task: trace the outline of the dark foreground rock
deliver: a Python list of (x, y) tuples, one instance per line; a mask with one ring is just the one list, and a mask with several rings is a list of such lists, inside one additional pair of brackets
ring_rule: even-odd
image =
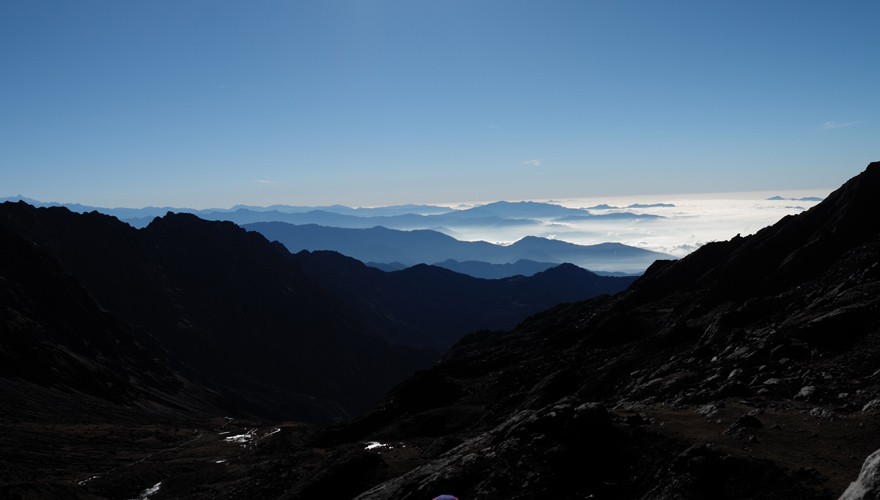
[[(172, 433), (168, 424), (128, 443), (142, 443), (120, 456), (106, 455), (108, 435), (93, 443), (78, 442), (85, 430), (67, 435), (62, 427), (52, 430), (59, 445), (82, 460), (59, 470), (43, 484), (100, 497), (135, 497), (161, 480), (161, 489), (149, 498), (380, 498), (425, 499), (445, 492), (463, 498), (826, 499), (839, 497), (858, 476), (864, 459), (880, 447), (880, 370), (880, 217), (880, 163), (875, 163), (811, 210), (746, 237), (710, 244), (678, 262), (658, 262), (625, 293), (552, 308), (505, 332), (482, 332), (466, 336), (438, 363), (395, 387), (375, 409), (348, 423), (320, 429), (289, 424), (239, 422), (235, 435), (252, 435), (243, 443), (227, 442), (218, 420)], [(73, 478), (88, 478), (91, 469), (103, 479), (73, 487)], [(13, 432), (0, 435), (15, 447), (23, 443)], [(869, 471), (858, 484), (870, 491)], [(164, 435), (168, 446), (149, 444)]]

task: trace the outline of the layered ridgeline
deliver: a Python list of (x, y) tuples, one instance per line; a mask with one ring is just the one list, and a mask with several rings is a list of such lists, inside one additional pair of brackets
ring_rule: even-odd
[(321, 474), (306, 474), (288, 485), (288, 497), (428, 498), (444, 491), (466, 498), (834, 498), (858, 475), (863, 458), (880, 446), (880, 261), (880, 163), (874, 163), (816, 207), (746, 237), (710, 244), (677, 262), (657, 262), (625, 293), (552, 309), (505, 333), (480, 333), (463, 338), (439, 364), (398, 386), (381, 406), (353, 424), (328, 431), (317, 443), (333, 451), (333, 458), (321, 463)]
[(395, 272), (384, 272), (334, 252), (313, 252), (303, 251), (292, 256), (307, 274), (354, 309), (363, 320), (392, 343), (412, 347), (428, 347), (443, 353), (465, 334), (480, 330), (512, 329), (526, 317), (558, 304), (622, 291), (637, 278), (600, 276), (571, 264), (562, 264), (526, 277), (519, 276), (500, 279), (479, 279), (436, 266), (418, 265)]
[(510, 245), (501, 245), (480, 241), (461, 241), (440, 232), (431, 230), (418, 230), (404, 231), (378, 227), (359, 229), (332, 227), (317, 225), (295, 225), (282, 222), (262, 222), (244, 225), (248, 229), (259, 232), (268, 238), (282, 243), (293, 252), (304, 250), (333, 250), (379, 267), (383, 264), (396, 263), (404, 267), (420, 264), (433, 264), (474, 275), (492, 276), (493, 272), (504, 271), (504, 267), (493, 268), (486, 265), (499, 266), (510, 265), (525, 261), (556, 264), (569, 263), (591, 270), (612, 271), (639, 274), (656, 260), (673, 258), (669, 255), (617, 243), (605, 243), (594, 245), (579, 245), (563, 241), (530, 236), (521, 239)]
[(589, 208), (569, 208), (549, 203), (527, 202), (496, 202), (465, 209), (455, 209), (424, 205), (407, 205), (372, 208), (353, 208), (337, 205), (321, 207), (282, 206), (260, 207), (237, 206), (230, 209), (144, 208), (99, 208), (76, 204), (45, 203), (17, 196), (0, 201), (23, 201), (39, 207), (64, 206), (80, 214), (93, 211), (114, 216), (135, 227), (145, 227), (155, 218), (169, 212), (194, 214), (205, 220), (230, 221), (263, 233), (271, 240), (281, 241), (293, 252), (304, 250), (333, 250), (386, 270), (396, 270), (418, 264), (433, 264), (476, 277), (495, 278), (533, 274), (562, 263), (572, 263), (591, 270), (606, 273), (641, 274), (654, 260), (671, 257), (667, 255), (616, 243), (582, 246), (540, 237), (526, 237), (511, 245), (495, 245), (484, 242), (458, 241), (450, 236), (462, 233), (491, 234), (510, 229), (516, 234), (546, 234), (551, 227), (568, 227), (572, 224), (620, 224), (649, 224), (664, 217), (633, 211), (667, 204), (614, 207), (605, 205)]
[(107, 215), (95, 213), (77, 214), (63, 208), (34, 208), (24, 203), (0, 204), (0, 224), (47, 252), (81, 283), (100, 307), (143, 332), (191, 376), (221, 391), (230, 403), (258, 416), (318, 421), (344, 419), (368, 408), (390, 387), (417, 368), (427, 366), (461, 336), (480, 329), (511, 328), (527, 316), (559, 303), (623, 290), (633, 279), (601, 277), (569, 265), (525, 279), (481, 280), (426, 266), (387, 274), (335, 253), (291, 254), (283, 247), (227, 222), (208, 222), (186, 214), (167, 214), (140, 231)]
[(353, 208), (340, 205), (322, 206), (318, 207), (278, 205), (263, 207), (239, 205), (228, 209), (194, 209), (174, 207), (116, 208), (96, 207), (72, 203), (43, 202), (19, 196), (0, 199), (0, 201), (23, 202), (40, 207), (64, 206), (73, 211), (81, 213), (95, 211), (113, 216), (135, 227), (145, 227), (156, 217), (162, 216), (168, 212), (194, 214), (205, 220), (230, 221), (240, 225), (251, 223), (275, 221), (301, 225), (312, 224), (344, 228), (369, 228), (377, 226), (407, 230), (433, 227), (460, 228), (481, 228), (526, 226), (550, 222), (597, 221), (612, 220), (647, 221), (663, 218), (657, 215), (620, 211), (606, 213), (608, 209), (618, 210), (651, 208), (658, 205), (643, 205), (637, 204), (624, 207), (597, 206), (592, 208), (602, 212), (596, 213), (590, 209), (562, 207), (553, 203), (500, 201), (463, 209), (426, 205), (403, 205), (369, 208)]
[[(710, 244), (679, 261), (658, 261), (624, 293), (556, 307), (532, 317), (508, 332), (480, 332), (463, 337), (439, 363), (396, 386), (381, 405), (353, 422), (319, 430), (277, 423), (252, 428), (225, 445), (226, 438), (209, 435), (210, 451), (190, 444), (193, 438), (175, 438), (159, 454), (122, 456), (100, 472), (102, 478), (84, 484), (64, 482), (73, 492), (111, 498), (136, 497), (161, 486), (160, 496), (197, 498), (430, 498), (445, 492), (464, 498), (834, 498), (857, 476), (864, 457), (880, 447), (880, 374), (880, 221), (875, 217), (880, 201), (880, 163), (874, 164), (812, 209), (746, 237)], [(306, 267), (305, 260), (332, 257), (333, 253), (304, 253), (297, 269), (311, 282), (322, 266)], [(93, 460), (92, 443), (85, 439), (69, 445), (81, 460)], [(27, 426), (17, 422), (16, 433), (0, 434), (6, 443)], [(344, 303), (344, 290), (322, 291)], [(141, 250), (166, 244), (151, 237)], [(207, 235), (186, 226), (194, 239), (205, 240)], [(156, 222), (159, 228), (180, 218), (174, 215)], [(118, 222), (92, 214), (87, 216), (111, 225)], [(56, 256), (50, 240), (40, 250)], [(136, 239), (151, 233), (131, 230)], [(231, 226), (205, 223), (214, 229)], [(25, 228), (39, 224), (25, 219)]]
[(148, 332), (168, 355), (197, 378), (215, 386), (241, 410), (266, 417), (283, 417), (310, 420), (341, 419), (372, 404), (388, 385), (433, 360), (432, 353), (392, 346), (364, 324), (354, 311), (313, 282), (290, 257), (285, 249), (230, 223), (205, 222), (191, 215), (171, 216), (156, 220), (147, 228), (138, 231), (112, 217), (96, 213), (76, 214), (63, 208), (36, 209), (22, 203), (0, 206), (0, 223), (56, 258), (63, 269), (75, 277), (102, 308), (137, 328)]

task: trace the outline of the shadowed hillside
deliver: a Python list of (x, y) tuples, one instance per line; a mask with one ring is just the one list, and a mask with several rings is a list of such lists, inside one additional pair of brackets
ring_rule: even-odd
[[(347, 423), (319, 428), (283, 423), (239, 424), (241, 444), (221, 438), (177, 445), (161, 458), (131, 463), (122, 474), (108, 467), (101, 479), (81, 490), (100, 497), (134, 496), (161, 481), (162, 496), (201, 498), (430, 498), (446, 491), (462, 498), (574, 498), (815, 499), (836, 497), (856, 478), (864, 458), (880, 447), (880, 376), (880, 224), (874, 218), (880, 198), (880, 163), (874, 163), (816, 207), (751, 235), (708, 245), (679, 261), (659, 261), (623, 293), (553, 307), (504, 332), (481, 331), (464, 337), (438, 363), (398, 384), (375, 409)], [(183, 241), (187, 247), (211, 249), (211, 231), (224, 231), (224, 225), (210, 225), (197, 231), (182, 218), (169, 215), (136, 239), (148, 236), (167, 259), (178, 251), (163, 238)], [(324, 252), (288, 258), (307, 279), (332, 269), (340, 275), (362, 273), (361, 264)], [(435, 269), (419, 266), (386, 276), (424, 281)], [(222, 268), (231, 256), (218, 250), (211, 266)], [(199, 271), (193, 262), (169, 276)], [(202, 457), (225, 457), (207, 466)], [(173, 236), (184, 227), (190, 234)], [(570, 271), (563, 266), (547, 273)], [(200, 291), (216, 299), (218, 292)]]
[(101, 213), (75, 214), (63, 208), (36, 209), (22, 203), (1, 205), (2, 222), (56, 257), (63, 267), (79, 279), (101, 307), (150, 333), (178, 362), (225, 389), (225, 396), (256, 415), (321, 420), (344, 418), (371, 405), (391, 383), (431, 361), (434, 355), (390, 346), (360, 321), (357, 314), (310, 280), (284, 249), (230, 223), (205, 222), (191, 215), (167, 215), (140, 231)]

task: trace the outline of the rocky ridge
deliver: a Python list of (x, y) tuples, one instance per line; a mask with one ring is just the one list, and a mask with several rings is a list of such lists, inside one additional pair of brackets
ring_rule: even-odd
[[(234, 423), (244, 444), (226, 442), (227, 423), (206, 421), (186, 432), (208, 437), (195, 441), (167, 425), (151, 432), (174, 443), (155, 452), (145, 443), (136, 451), (151, 458), (111, 468), (109, 459), (100, 480), (67, 489), (89, 497), (135, 496), (161, 482), (153, 498), (382, 498), (423, 499), (450, 492), (461, 498), (722, 498), (815, 499), (839, 497), (859, 475), (863, 460), (880, 447), (880, 324), (880, 222), (873, 217), (880, 202), (880, 163), (873, 163), (819, 205), (751, 235), (709, 245), (681, 260), (658, 262), (624, 293), (559, 306), (534, 316), (511, 331), (475, 333), (462, 338), (440, 362), (397, 385), (378, 407), (349, 423), (319, 428), (290, 423)], [(869, 460), (864, 473), (844, 498), (870, 498), (876, 461)], [(61, 481), (83, 475), (83, 470), (58, 475)]]
[[(812, 210), (786, 219), (751, 236), (711, 244), (680, 261), (655, 263), (629, 290), (616, 296), (558, 307), (534, 317), (510, 333), (467, 336), (432, 370), (401, 385), (381, 408), (339, 432), (338, 441), (397, 439), (417, 443), (440, 439), (450, 442), (449, 449), (399, 476), (379, 483), (358, 498), (420, 498), (438, 491), (451, 491), (466, 498), (586, 498), (826, 498), (839, 494), (858, 473), (862, 459), (880, 446), (876, 413), (880, 408), (880, 297), (880, 225), (874, 216), (880, 196), (880, 163), (874, 163)], [(460, 421), (465, 407), (470, 412), (465, 424)]]

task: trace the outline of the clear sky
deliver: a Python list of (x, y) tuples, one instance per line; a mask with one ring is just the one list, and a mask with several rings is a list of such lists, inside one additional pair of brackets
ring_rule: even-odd
[(115, 206), (227, 207), (236, 204), (321, 204), (376, 205), (506, 199), (517, 200), (628, 194), (834, 188), (880, 157), (880, 1), (580, 1), (454, 0), (415, 1), (5, 0), (0, 3), (0, 197), (20, 194), (41, 200)]

